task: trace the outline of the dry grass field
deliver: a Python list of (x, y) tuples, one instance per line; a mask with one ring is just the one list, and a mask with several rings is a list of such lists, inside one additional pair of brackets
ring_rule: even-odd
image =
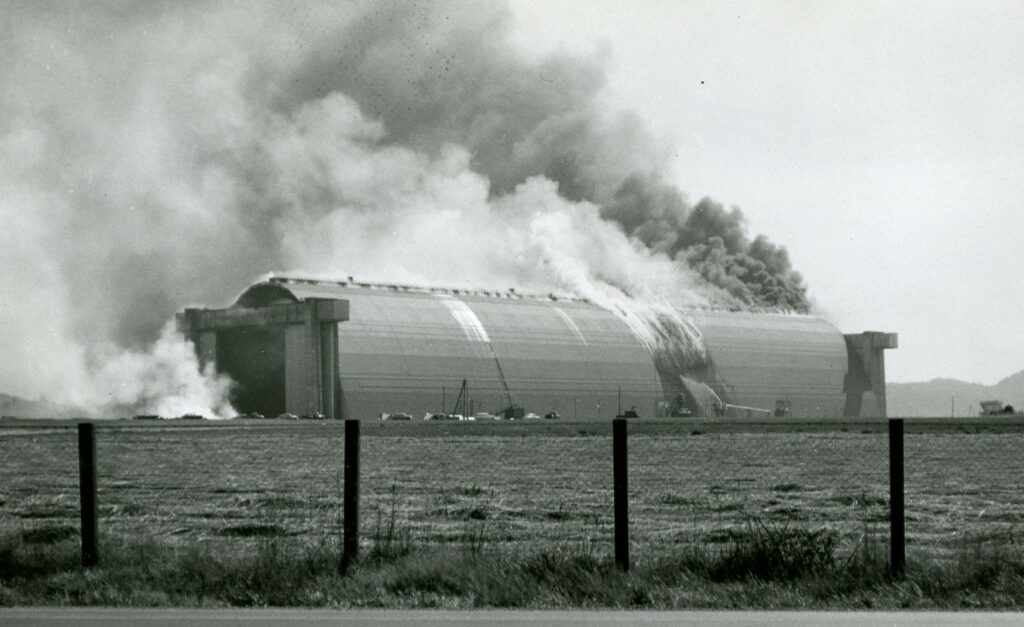
[[(608, 423), (423, 424), (372, 422), (363, 424), (361, 527), (365, 541), (382, 532), (416, 545), (485, 545), (514, 551), (566, 546), (600, 555), (611, 551), (611, 441)], [(782, 431), (738, 425), (688, 423), (636, 423), (630, 424), (631, 531), (636, 559), (686, 546), (720, 544), (753, 521), (791, 528), (834, 530), (840, 549), (851, 549), (864, 541), (887, 543), (888, 446), (883, 424), (798, 426)], [(147, 535), (183, 545), (203, 541), (232, 547), (271, 537), (336, 537), (340, 532), (343, 432), (341, 423), (146, 423), (117, 421), (97, 425), (100, 531), (124, 536)], [(1024, 433), (1014, 426), (962, 434), (963, 428), (908, 429), (906, 448), (908, 550), (940, 556), (976, 542), (1013, 543), (1024, 520)], [(47, 542), (78, 535), (77, 455), (74, 422), (0, 424), (0, 528), (34, 542)]]
[(1016, 542), (1024, 510), (1023, 425), (1015, 421), (965, 424), (908, 420), (906, 447), (908, 558), (906, 577), (892, 579), (888, 567), (888, 445), (884, 422), (845, 423), (631, 422), (629, 441), (632, 568), (624, 574), (612, 562), (611, 423), (364, 423), (362, 442), (362, 559), (350, 569), (339, 569), (343, 427), (341, 423), (108, 421), (97, 424), (100, 565), (87, 570), (79, 564), (77, 450), (74, 422), (0, 421), (0, 606), (43, 604), (159, 606), (474, 607), (825, 608), (1016, 608), (1024, 603), (1024, 553)]

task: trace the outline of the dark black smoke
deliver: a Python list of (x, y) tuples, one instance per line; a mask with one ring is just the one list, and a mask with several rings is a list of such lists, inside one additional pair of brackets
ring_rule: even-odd
[(787, 250), (770, 242), (764, 235), (759, 235), (751, 242), (747, 239), (741, 211), (737, 208), (727, 211), (719, 204), (705, 198), (693, 207), (681, 229), (677, 250), (672, 252), (674, 257), (684, 256), (688, 265), (700, 273), (704, 279), (724, 289), (742, 301), (751, 304), (778, 307), (804, 312), (808, 309), (806, 291), (800, 274), (792, 270)]
[(492, 195), (502, 195), (530, 176), (542, 175), (556, 182), (563, 197), (596, 203), (604, 216), (650, 247), (692, 267), (705, 279), (748, 305), (804, 311), (809, 307), (801, 275), (793, 271), (786, 250), (760, 235), (750, 241), (742, 213), (706, 198), (692, 206), (680, 190), (665, 181), (666, 153), (632, 114), (609, 111), (600, 95), (606, 81), (607, 52), (581, 57), (559, 51), (528, 60), (509, 43), (514, 17), (505, 6), (431, 2), (422, 4), (393, 4), (372, 8), (339, 32), (315, 38), (311, 55), (296, 67), (278, 104), (284, 111), (336, 89), (354, 98), (365, 112), (384, 121), (390, 142), (435, 152), (448, 142), (470, 148), (472, 168), (490, 178)]

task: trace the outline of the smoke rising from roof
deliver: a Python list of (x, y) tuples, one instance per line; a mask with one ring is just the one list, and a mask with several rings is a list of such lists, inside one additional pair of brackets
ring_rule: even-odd
[(691, 207), (681, 193), (663, 180), (667, 153), (632, 114), (609, 111), (601, 97), (608, 50), (582, 57), (559, 52), (528, 61), (509, 42), (512, 15), (500, 4), (345, 4), (108, 5), (102, 8), (25, 3), (8, 6), (0, 37), (0, 217), (0, 352), (0, 388), (21, 395), (43, 394), (92, 412), (167, 410), (167, 397), (181, 413), (227, 414), (224, 381), (200, 373), (186, 346), (166, 333), (152, 345), (169, 314), (188, 304), (219, 304), (260, 273), (282, 269), (329, 276), (361, 275), (383, 280), (570, 291), (610, 307), (631, 299), (692, 305), (807, 307), (800, 278), (792, 272), (786, 252), (761, 237), (748, 241), (741, 214), (706, 199)]
[(786, 251), (760, 236), (752, 242), (747, 237), (743, 214), (706, 198), (691, 207), (681, 192), (663, 180), (670, 151), (655, 141), (632, 113), (610, 111), (601, 96), (609, 53), (604, 50), (591, 57), (576, 57), (560, 51), (528, 62), (507, 42), (514, 21), (503, 8), (471, 6), (454, 18), (450, 6), (419, 11), (398, 7), (367, 13), (354, 23), (353, 32), (369, 33), (358, 48), (339, 41), (324, 58), (314, 57), (299, 70), (307, 84), (348, 94), (389, 129), (389, 141), (432, 152), (452, 142), (469, 149), (471, 169), (489, 178), (491, 195), (504, 195), (530, 176), (542, 176), (557, 183), (560, 195), (569, 200), (593, 202), (603, 216), (651, 248), (698, 270), (705, 280), (724, 289), (746, 305), (804, 311), (809, 307), (800, 275), (793, 272)]

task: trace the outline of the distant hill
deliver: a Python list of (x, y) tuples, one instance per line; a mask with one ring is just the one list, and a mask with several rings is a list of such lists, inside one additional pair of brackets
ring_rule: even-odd
[(955, 416), (976, 416), (980, 411), (980, 402), (987, 400), (1000, 400), (1004, 405), (1009, 404), (1018, 410), (1024, 409), (1024, 370), (989, 386), (952, 379), (936, 379), (926, 382), (902, 383), (891, 383), (887, 384), (888, 414), (893, 417), (934, 416), (951, 416), (951, 408)]
[(67, 413), (66, 411), (53, 404), (46, 401), (34, 401), (7, 394), (0, 393), (0, 416), (11, 416), (24, 418), (56, 417)]

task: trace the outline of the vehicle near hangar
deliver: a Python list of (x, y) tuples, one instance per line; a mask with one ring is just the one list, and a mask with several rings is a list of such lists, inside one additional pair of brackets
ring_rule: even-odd
[(1008, 404), (1004, 406), (1001, 400), (991, 400), (989, 401), (981, 401), (980, 404), (981, 410), (978, 415), (983, 416), (1017, 415), (1021, 415), (1021, 411), (1016, 411), (1013, 406)]
[[(179, 325), (203, 361), (235, 380), (232, 401), (238, 412), (362, 418), (459, 414), (519, 418), (550, 415), (572, 420), (610, 420), (622, 406), (634, 408), (637, 417), (805, 417), (831, 419), (886, 416), (884, 350), (897, 347), (896, 334), (873, 332), (844, 335), (823, 319), (811, 315), (702, 309), (655, 311), (630, 302), (631, 316), (578, 298), (494, 290), (447, 289), (394, 284), (274, 277), (247, 287), (230, 307), (222, 309), (187, 309), (179, 315)], [(459, 411), (447, 407), (458, 392)]]

